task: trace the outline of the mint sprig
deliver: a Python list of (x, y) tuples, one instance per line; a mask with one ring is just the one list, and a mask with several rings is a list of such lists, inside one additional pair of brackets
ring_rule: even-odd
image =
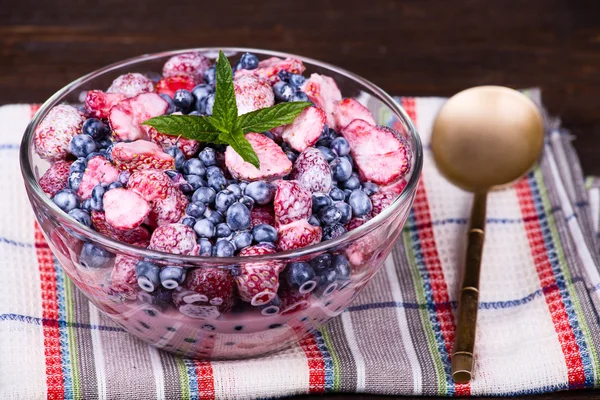
[(253, 148), (244, 135), (250, 132), (263, 132), (282, 125), (290, 124), (306, 107), (310, 106), (311, 102), (291, 102), (278, 104), (274, 106), (254, 111), (238, 116), (231, 65), (221, 50), (216, 65), (216, 89), (212, 116), (171, 115), (155, 117), (143, 122), (143, 124), (154, 127), (158, 132), (173, 136), (179, 136), (205, 143), (222, 144), (230, 145), (244, 160), (257, 168), (260, 168), (260, 162)]

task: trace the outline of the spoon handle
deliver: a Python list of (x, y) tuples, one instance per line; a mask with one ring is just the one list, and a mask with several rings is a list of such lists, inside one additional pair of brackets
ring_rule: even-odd
[(472, 377), (474, 347), (478, 306), (480, 270), (484, 238), (486, 215), (487, 192), (475, 194), (471, 213), (471, 217), (468, 235), (468, 243), (466, 255), (464, 275), (460, 295), (457, 323), (457, 331), (451, 361), (452, 375), (455, 383), (467, 383)]

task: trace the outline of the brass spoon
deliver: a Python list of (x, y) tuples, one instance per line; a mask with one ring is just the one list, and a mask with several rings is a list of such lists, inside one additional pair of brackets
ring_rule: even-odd
[(432, 152), (439, 171), (452, 183), (474, 194), (468, 237), (464, 276), (460, 296), (456, 337), (451, 360), (452, 373), (455, 383), (465, 383), (471, 380), (479, 291), (479, 281), (486, 215), (486, 198), (489, 190), (513, 182), (527, 172), (539, 157), (543, 144), (543, 125), (541, 115), (535, 104), (523, 94), (508, 88), (496, 86), (483, 86), (465, 90), (455, 95), (444, 104), (435, 121), (432, 136)]

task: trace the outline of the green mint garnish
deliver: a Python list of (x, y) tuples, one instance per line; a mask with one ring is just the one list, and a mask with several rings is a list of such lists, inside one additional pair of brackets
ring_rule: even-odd
[(311, 102), (291, 102), (278, 104), (274, 106), (254, 111), (238, 116), (231, 65), (221, 50), (216, 65), (216, 76), (215, 99), (212, 116), (171, 115), (155, 117), (142, 123), (151, 126), (161, 133), (174, 136), (179, 136), (205, 143), (222, 144), (230, 145), (244, 160), (257, 168), (260, 168), (259, 160), (254, 150), (244, 135), (250, 132), (263, 132), (282, 125), (290, 124), (306, 107), (310, 106)]

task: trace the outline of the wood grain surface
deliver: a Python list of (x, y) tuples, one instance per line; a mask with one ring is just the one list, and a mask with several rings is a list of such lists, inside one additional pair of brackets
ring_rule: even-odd
[[(543, 99), (551, 113), (562, 117), (563, 124), (577, 136), (575, 144), (587, 174), (600, 174), (600, 1), (596, 0), (354, 0), (204, 1), (125, 0), (81, 1), (0, 0), (0, 104), (20, 102), (41, 102), (70, 81), (103, 65), (141, 54), (171, 49), (207, 46), (238, 46), (273, 49), (317, 58), (340, 66), (365, 77), (394, 95), (449, 95), (473, 85), (496, 84), (519, 88), (539, 86), (543, 89)], [(584, 391), (531, 397), (535, 399), (586, 399), (600, 397), (596, 392)], [(355, 395), (355, 400), (378, 397)]]

